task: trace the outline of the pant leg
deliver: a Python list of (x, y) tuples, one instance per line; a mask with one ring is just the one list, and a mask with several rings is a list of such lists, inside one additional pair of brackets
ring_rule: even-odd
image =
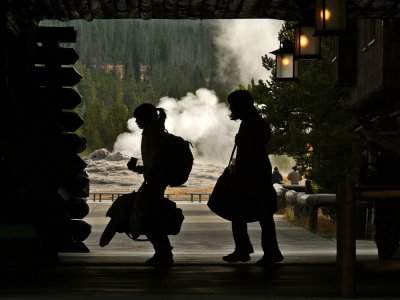
[[(173, 248), (170, 243), (168, 235), (159, 231), (159, 226), (149, 223), (148, 227), (152, 229), (146, 235), (149, 240), (152, 244), (156, 254), (166, 254), (170, 253)], [(144, 186), (143, 191), (146, 195), (147, 199), (145, 199), (151, 203), (150, 205), (157, 205), (157, 199), (164, 197), (164, 193), (167, 186), (158, 182), (149, 182)], [(153, 222), (158, 220), (152, 220)]]
[(170, 242), (169, 238), (167, 234), (155, 233), (148, 233), (146, 236), (152, 244), (156, 254), (163, 254), (170, 253), (173, 248), (170, 243)]
[(262, 230), (261, 239), (261, 244), (264, 255), (268, 256), (272, 256), (281, 255), (281, 253), (278, 244), (276, 233), (275, 223), (273, 217), (272, 213), (259, 221)]
[(235, 252), (249, 253), (253, 253), (254, 251), (253, 247), (250, 240), (247, 229), (247, 224), (246, 222), (236, 221), (232, 221), (232, 231), (235, 244)]

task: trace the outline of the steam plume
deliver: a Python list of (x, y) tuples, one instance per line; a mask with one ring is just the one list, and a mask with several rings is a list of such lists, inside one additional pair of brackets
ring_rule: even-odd
[[(190, 93), (178, 100), (168, 97), (161, 98), (158, 106), (166, 109), (167, 115), (166, 124), (166, 128), (169, 132), (180, 136), (192, 142), (195, 159), (222, 164), (227, 164), (233, 145), (234, 137), (240, 124), (229, 119), (229, 110), (226, 105), (222, 103), (218, 103), (218, 99), (214, 92), (207, 89), (201, 88), (194, 93)], [(140, 147), (141, 131), (137, 126), (134, 118), (128, 120), (128, 128), (130, 132), (119, 135), (114, 145), (114, 152), (121, 152), (128, 155), (137, 157), (140, 156)]]
[(284, 22), (280, 20), (266, 19), (261, 20), (255, 19), (236, 19), (234, 20), (218, 20), (217, 25), (217, 33), (214, 40), (217, 48), (218, 58), (218, 73), (221, 79), (231, 83), (235, 86), (239, 84), (247, 85), (253, 77), (256, 82), (260, 79), (265, 80), (269, 78), (270, 74), (262, 65), (261, 57), (270, 52), (277, 49), (279, 46), (278, 34), (281, 27)]

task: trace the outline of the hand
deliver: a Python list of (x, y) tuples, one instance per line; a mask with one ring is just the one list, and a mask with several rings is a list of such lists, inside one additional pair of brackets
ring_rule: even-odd
[(143, 174), (144, 170), (144, 167), (140, 165), (136, 166), (134, 166), (134, 167), (129, 170), (131, 170), (137, 173), (142, 174)]
[(131, 160), (127, 163), (127, 167), (128, 169), (133, 171), (133, 170), (136, 166), (136, 162), (135, 162)]
[(133, 170), (137, 163), (138, 159), (134, 157), (131, 157), (130, 161), (127, 164), (127, 166), (129, 170)]
[(131, 159), (127, 164), (128, 169), (133, 171), (137, 173), (143, 174), (143, 166), (137, 166), (137, 159), (135, 158), (131, 158)]

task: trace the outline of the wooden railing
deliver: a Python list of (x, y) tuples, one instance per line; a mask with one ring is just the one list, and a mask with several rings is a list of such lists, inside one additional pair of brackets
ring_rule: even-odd
[(337, 199), (337, 262), (339, 267), (341, 296), (346, 297), (351, 297), (355, 296), (356, 292), (355, 269), (356, 265), (356, 246), (355, 223), (355, 209), (357, 202), (361, 201), (374, 202), (389, 200), (396, 200), (400, 201), (400, 186), (357, 186), (351, 181), (345, 181), (338, 184)]
[[(312, 194), (304, 192), (305, 190), (303, 185), (303, 192), (299, 187), (298, 191), (288, 190), (286, 186), (274, 185), (278, 195), (278, 208), (281, 213), (283, 213), (284, 209), (290, 206), (293, 210), (295, 220), (308, 220), (308, 222), (304, 222), (308, 227), (309, 230), (313, 232), (317, 231), (318, 227), (318, 216), (319, 208), (330, 208), (335, 209), (337, 204), (336, 200), (337, 196), (336, 194)], [(372, 238), (374, 230), (372, 215), (373, 213), (373, 203), (366, 201), (358, 201), (356, 207), (356, 232), (358, 238)]]
[(189, 192), (185, 194), (190, 195), (190, 201), (192, 202), (194, 201), (194, 197), (198, 197), (197, 198), (200, 204), (202, 201), (202, 196), (204, 201), (204, 196), (208, 198), (206, 199), (209, 199), (210, 193), (206, 192)]
[(294, 218), (299, 219), (308, 218), (308, 229), (313, 232), (317, 230), (318, 224), (318, 209), (322, 207), (336, 207), (336, 194), (311, 194), (310, 188), (306, 186), (297, 186), (296, 191), (291, 189), (292, 185), (278, 185), (274, 185), (274, 186), (278, 196), (278, 208), (283, 211), (288, 205), (292, 206), (294, 211)]
[[(196, 199), (200, 203), (204, 200), (208, 200), (210, 193), (206, 192), (188, 192), (184, 194), (189, 196), (190, 197), (186, 199), (180, 195), (179, 196), (179, 198), (174, 197), (179, 195), (173, 194), (175, 193), (165, 193), (165, 197), (169, 198), (169, 199), (173, 197), (174, 198), (173, 200), (181, 201), (185, 201), (191, 200), (189, 201), (194, 202)], [(91, 200), (94, 202), (99, 201), (97, 202), (101, 202), (104, 200), (113, 201), (119, 196), (124, 194), (126, 193), (120, 192), (94, 192), (89, 194), (89, 196), (86, 200)]]
[(102, 202), (102, 200), (109, 200), (113, 201), (119, 196), (124, 194), (126, 193), (110, 192), (93, 192), (95, 193), (90, 193), (88, 198), (87, 199), (87, 200), (91, 200), (95, 202), (97, 200), (98, 202)]
[[(308, 194), (285, 189), (281, 186), (275, 185), (282, 208), (288, 204), (306, 208), (309, 216), (309, 230), (314, 231), (317, 227), (317, 208), (322, 207), (332, 207), (336, 209), (337, 243), (337, 262), (339, 274), (339, 287), (341, 296), (346, 297), (354, 297), (356, 294), (356, 281), (355, 277), (356, 259), (356, 221), (356, 209), (363, 206), (372, 208), (375, 202), (395, 199), (400, 201), (400, 186), (357, 186), (351, 181), (346, 181), (338, 184), (337, 194)], [(367, 222), (373, 222), (372, 218)]]

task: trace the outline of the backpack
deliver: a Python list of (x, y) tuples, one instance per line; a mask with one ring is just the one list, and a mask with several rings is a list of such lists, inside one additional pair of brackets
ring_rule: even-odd
[(192, 169), (194, 159), (191, 150), (192, 144), (188, 141), (184, 140), (182, 137), (166, 132), (165, 139), (165, 150), (163, 154), (165, 158), (163, 162), (165, 171), (165, 180), (169, 186), (174, 187), (181, 186), (187, 181)]

